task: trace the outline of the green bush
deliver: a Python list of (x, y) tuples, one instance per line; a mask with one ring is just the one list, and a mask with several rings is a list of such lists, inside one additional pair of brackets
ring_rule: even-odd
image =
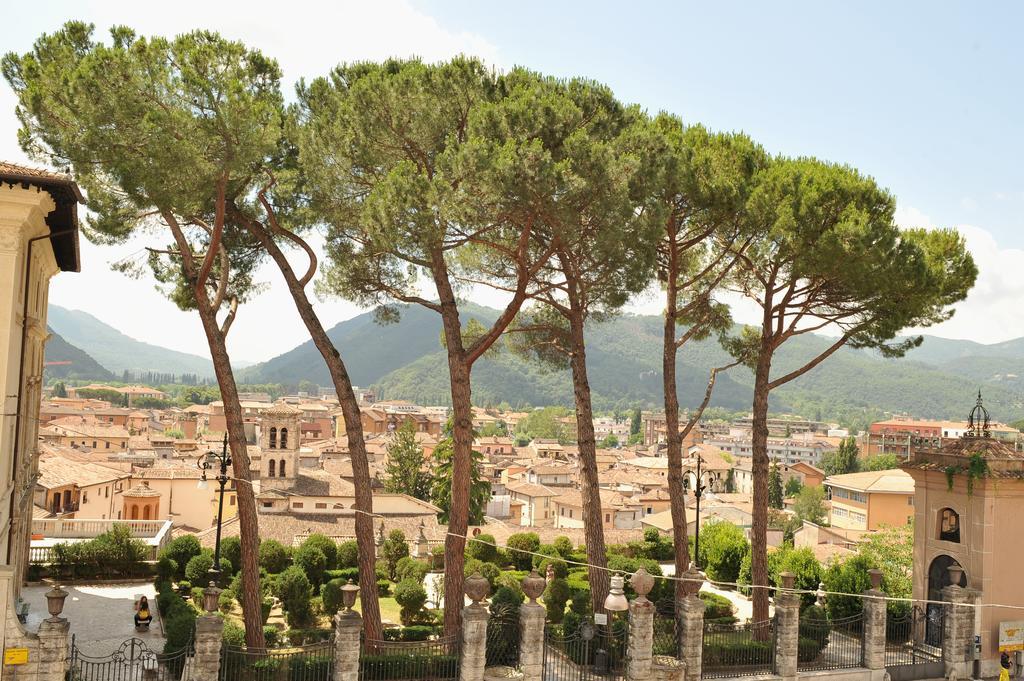
[(327, 582), (321, 587), (320, 594), (324, 613), (333, 617), (341, 608), (343, 604), (343, 593), (341, 588), (346, 582), (340, 579), (334, 579)]
[(564, 578), (556, 578), (547, 585), (543, 597), (546, 610), (546, 616), (548, 621), (554, 623), (562, 623), (566, 605), (571, 595), (570, 587)]
[(444, 568), (444, 545), (434, 545), (430, 551), (431, 555), (430, 558), (432, 569), (438, 570)]
[(278, 541), (271, 539), (262, 540), (259, 546), (259, 566), (271, 574), (283, 573), (286, 570), (291, 560), (290, 551)]
[(390, 594), (392, 583), (390, 580), (384, 579), (378, 579), (376, 583), (378, 596), (387, 596)]
[(495, 589), (505, 588), (510, 589), (520, 595), (522, 599), (526, 599), (522, 587), (522, 580), (525, 574), (517, 571), (502, 571), (495, 580)]
[(203, 552), (189, 559), (185, 569), (185, 576), (190, 583), (197, 584), (206, 584), (209, 580), (209, 571), (213, 564), (213, 558), (211, 553)]
[(163, 582), (169, 582), (173, 580), (177, 574), (178, 568), (176, 561), (169, 557), (165, 551), (161, 553), (156, 566), (156, 576), (155, 583), (158, 585)]
[[(811, 605), (803, 610), (800, 614), (798, 627), (800, 639), (807, 639), (818, 643), (821, 649), (827, 646), (831, 630), (831, 625), (825, 609), (816, 605)], [(817, 656), (816, 652), (811, 659)]]
[(226, 559), (230, 563), (231, 567), (230, 574), (233, 574), (241, 570), (241, 542), (239, 537), (235, 536), (231, 536), (222, 540), (221, 545), (221, 556), (222, 560)]
[(398, 561), (395, 572), (396, 577), (396, 581), (403, 581), (407, 579), (422, 583), (426, 575), (430, 569), (428, 564), (422, 561), (406, 556)]
[(225, 619), (223, 623), (222, 636), (222, 640), (223, 644), (238, 647), (245, 646), (245, 631), (243, 627), (230, 620)]
[(196, 610), (178, 595), (171, 587), (170, 583), (164, 582), (158, 592), (157, 599), (157, 605), (163, 626), (166, 639), (163, 652), (169, 654), (179, 652), (189, 645), (192, 638), (197, 614)]
[(277, 582), (277, 596), (281, 602), (286, 614), (289, 627), (301, 627), (309, 623), (312, 618), (312, 613), (310, 601), (312, 594), (312, 586), (304, 571), (295, 565), (282, 572)]
[(720, 521), (711, 521), (702, 528), (700, 546), (702, 563), (709, 578), (715, 581), (736, 582), (740, 572), (740, 568), (745, 554), (749, 552), (749, 545), (741, 529), (731, 523)]
[(719, 619), (732, 616), (735, 610), (734, 606), (729, 599), (721, 595), (705, 591), (702, 591), (697, 594), (705, 606), (704, 617), (705, 621), (712, 619)]
[(311, 544), (307, 540), (295, 552), (293, 556), (293, 564), (303, 570), (314, 588), (318, 588), (324, 582), (324, 574), (328, 564), (328, 558), (316, 543)]
[(358, 568), (358, 546), (356, 540), (350, 540), (338, 544), (337, 551), (337, 569)]
[(184, 577), (184, 571), (189, 561), (195, 556), (201, 554), (202, 548), (197, 537), (190, 534), (186, 534), (178, 537), (169, 543), (165, 551), (167, 556), (176, 562), (179, 571), (175, 577), (180, 578)]
[(483, 562), (496, 562), (498, 559), (498, 550), (494, 536), (489, 534), (481, 534), (467, 542), (466, 551), (467, 557), (474, 558)]
[(563, 558), (567, 558), (570, 557), (574, 549), (571, 540), (565, 536), (557, 536), (552, 543), (552, 544)]
[(54, 568), (58, 574), (70, 578), (87, 578), (128, 577), (144, 574), (146, 567), (147, 548), (144, 543), (132, 537), (130, 529), (124, 525), (115, 525), (111, 530), (99, 535), (92, 540), (72, 544), (60, 543), (54, 547)]
[[(825, 570), (822, 580), (826, 591), (839, 593), (860, 594), (871, 588), (869, 570), (875, 566), (865, 555), (856, 554), (840, 562), (834, 562)], [(863, 608), (862, 599), (858, 596), (843, 596), (830, 593), (826, 599), (826, 608), (832, 619), (841, 619), (861, 613)]]
[(268, 648), (275, 647), (280, 644), (280, 631), (277, 626), (269, 625), (264, 625), (263, 630), (265, 643)]
[(391, 627), (384, 629), (384, 640), (393, 641), (403, 641), (408, 642), (428, 640), (435, 632), (435, 627), (424, 625), (412, 625), (404, 627)]
[(395, 599), (400, 607), (400, 619), (404, 625), (412, 624), (416, 622), (427, 601), (427, 594), (422, 584), (408, 579), (397, 584), (395, 588)]
[(338, 565), (338, 545), (330, 538), (320, 533), (313, 533), (303, 542), (300, 548), (308, 546), (317, 548), (323, 553), (327, 561), (325, 569), (335, 569)]
[(221, 612), (226, 614), (232, 610), (235, 600), (235, 594), (228, 589), (221, 592), (218, 598), (218, 607)]
[(459, 664), (458, 655), (404, 654), (384, 655), (367, 655), (363, 654), (360, 662), (365, 678), (371, 678), (380, 681), (389, 681), (395, 679), (446, 679), (458, 677)]
[(400, 529), (395, 529), (390, 532), (380, 548), (379, 554), (387, 569), (387, 578), (395, 580), (395, 572), (398, 561), (409, 554), (408, 547), (404, 533)]
[(324, 574), (325, 581), (329, 581), (333, 579), (341, 579), (347, 582), (350, 580), (357, 584), (359, 580), (359, 569), (356, 567), (331, 570), (326, 570)]
[(538, 534), (530, 532), (526, 533), (516, 533), (509, 536), (506, 545), (510, 552), (510, 556), (511, 560), (518, 570), (527, 570), (531, 569), (533, 556), (529, 552), (537, 552), (540, 547), (540, 539)]

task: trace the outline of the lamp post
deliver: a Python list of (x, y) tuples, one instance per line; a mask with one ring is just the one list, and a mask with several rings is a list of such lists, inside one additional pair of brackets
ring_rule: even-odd
[(219, 464), (218, 474), (215, 478), (219, 485), (219, 494), (216, 524), (214, 563), (209, 572), (211, 584), (218, 584), (221, 575), (220, 562), (222, 519), (223, 505), (225, 488), (229, 478), (227, 474), (231, 461), (228, 451), (228, 444), (227, 433), (223, 439), (222, 449), (220, 454), (213, 450), (207, 452), (206, 456), (198, 461), (198, 466), (202, 472), (201, 479), (198, 485), (199, 489), (207, 489), (207, 471), (213, 469), (215, 464)]
[(702, 457), (698, 453), (697, 457), (696, 474), (696, 480), (694, 492), (696, 501), (696, 521), (695, 526), (694, 559), (694, 563), (698, 568), (700, 567), (699, 550), (700, 516), (700, 506), (702, 494), (705, 488), (703, 481), (702, 463), (705, 463)]

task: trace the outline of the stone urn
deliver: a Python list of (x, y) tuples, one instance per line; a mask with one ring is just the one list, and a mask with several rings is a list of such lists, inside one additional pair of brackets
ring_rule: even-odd
[(488, 581), (477, 572), (465, 579), (464, 586), (464, 593), (472, 600), (474, 605), (479, 605), (488, 597), (490, 590), (490, 586)]
[(638, 596), (638, 601), (642, 602), (647, 601), (646, 595), (650, 593), (654, 585), (654, 577), (641, 566), (630, 578), (630, 584)]
[(523, 578), (522, 583), (523, 592), (530, 598), (530, 603), (537, 603), (537, 599), (542, 595), (545, 589), (547, 582), (544, 577), (541, 577), (534, 569), (530, 574)]

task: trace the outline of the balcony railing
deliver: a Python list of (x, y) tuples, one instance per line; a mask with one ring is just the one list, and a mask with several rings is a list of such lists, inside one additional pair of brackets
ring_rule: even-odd
[(52, 563), (53, 546), (58, 543), (87, 541), (112, 530), (116, 526), (128, 527), (133, 537), (144, 542), (149, 550), (149, 560), (156, 560), (157, 556), (170, 542), (172, 522), (168, 520), (125, 520), (103, 519), (67, 519), (51, 518), (47, 519), (33, 519), (30, 532), (35, 536), (42, 535), (42, 539), (33, 539), (29, 552), (30, 563)]

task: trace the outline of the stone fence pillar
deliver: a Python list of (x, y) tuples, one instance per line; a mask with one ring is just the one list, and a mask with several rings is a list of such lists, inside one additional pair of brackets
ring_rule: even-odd
[(778, 591), (775, 600), (775, 635), (776, 639), (775, 658), (776, 674), (786, 681), (792, 681), (797, 678), (798, 662), (799, 614), (800, 596), (787, 592), (794, 587), (795, 575), (789, 571), (781, 574), (783, 591)]
[(962, 569), (953, 565), (950, 569), (950, 585), (941, 589), (942, 599), (947, 602), (944, 606), (944, 622), (942, 648), (943, 661), (945, 665), (945, 674), (948, 678), (952, 671), (959, 678), (970, 678), (972, 674), (972, 650), (974, 626), (973, 610), (969, 605), (969, 592), (959, 586)]
[(864, 593), (865, 597), (863, 601), (863, 666), (871, 670), (883, 670), (885, 666), (886, 624), (886, 607), (885, 594), (881, 589), (882, 571), (877, 569), (871, 569), (869, 573), (871, 581), (871, 588)]
[(59, 618), (59, 621), (45, 620), (40, 624), (38, 631), (38, 639), (39, 643), (38, 656), (37, 677), (38, 681), (63, 681), (67, 678), (68, 664), (69, 634), (70, 624), (66, 618)]
[(18, 619), (18, 614), (15, 607), (14, 570), (12, 566), (5, 566), (0, 569), (0, 628), (4, 629), (4, 649), (22, 648), (27, 649), (27, 659), (24, 664), (3, 666), (0, 670), (0, 678), (6, 679), (15, 677), (40, 681), (64, 681), (67, 677), (69, 658), (69, 621), (61, 615), (68, 592), (54, 586), (47, 594), (47, 610), (51, 616), (41, 623), (37, 633), (28, 632)]
[(191, 676), (194, 681), (218, 681), (220, 674), (220, 669), (223, 632), (223, 619), (217, 615), (218, 601), (221, 590), (211, 581), (210, 585), (204, 590), (204, 607), (206, 614), (197, 618), (195, 626), (194, 642), (195, 654)]
[(701, 573), (691, 564), (690, 569), (683, 575), (685, 579), (684, 587), (685, 595), (676, 605), (677, 627), (681, 658), (684, 664), (686, 681), (700, 681), (702, 673), (702, 663), (704, 616), (705, 604), (698, 596), (703, 580)]
[(543, 593), (547, 582), (535, 570), (522, 580), (523, 592), (529, 597), (529, 601), (520, 606), (519, 615), (519, 632), (520, 636), (519, 657), (519, 668), (523, 676), (523, 681), (541, 681), (543, 669), (543, 652), (546, 609), (536, 601)]
[(347, 608), (338, 612), (334, 617), (335, 634), (334, 663), (332, 681), (358, 681), (361, 649), (360, 638), (362, 627), (362, 622), (360, 614)]
[(654, 578), (641, 567), (630, 579), (630, 583), (638, 595), (629, 605), (629, 611), (626, 677), (628, 681), (647, 681), (651, 678), (653, 651), (654, 604), (645, 597), (654, 586)]
[(483, 603), (489, 593), (489, 585), (486, 579), (477, 573), (465, 580), (464, 591), (473, 601), (471, 605), (465, 606), (462, 612), (463, 620), (462, 629), (460, 674), (459, 681), (483, 681), (486, 662), (486, 649), (487, 627), (489, 616), (488, 609)]

